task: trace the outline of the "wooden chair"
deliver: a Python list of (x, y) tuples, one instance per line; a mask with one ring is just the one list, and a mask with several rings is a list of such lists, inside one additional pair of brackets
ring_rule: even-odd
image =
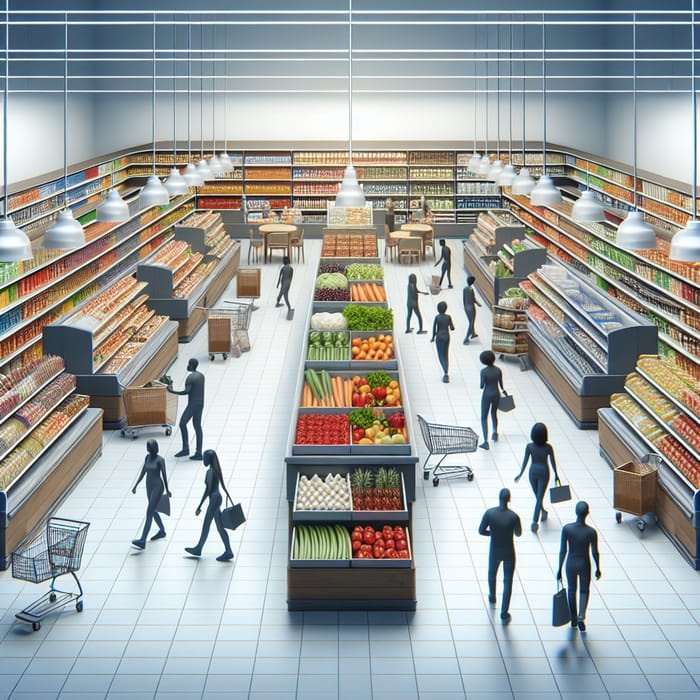
[(422, 249), (422, 240), (419, 238), (404, 238), (398, 240), (398, 246), (399, 262), (402, 263), (406, 262), (411, 263), (416, 262), (420, 262), (420, 258)]
[(273, 250), (283, 250), (285, 255), (289, 255), (290, 234), (284, 232), (280, 233), (275, 232), (267, 234), (267, 248), (270, 261), (272, 260), (272, 254)]
[(396, 251), (398, 250), (398, 240), (393, 238), (387, 224), (385, 224), (385, 259), (389, 259), (394, 260)]
[(298, 263), (300, 254), (303, 261), (305, 262), (304, 251), (304, 229), (302, 226), (301, 233), (295, 237), (290, 240), (290, 248), (292, 251), (296, 250), (296, 259)]
[(249, 234), (250, 237), (248, 253), (247, 264), (250, 265), (251, 259), (251, 251), (255, 252), (254, 253), (254, 261), (257, 263), (259, 260), (259, 252), (263, 249), (264, 241), (261, 239), (254, 239), (254, 228), (250, 227)]
[(434, 230), (430, 229), (432, 230), (428, 233), (422, 234), (423, 256), (425, 260), (427, 253), (427, 248), (429, 247), (433, 250), (434, 260), (436, 260), (436, 251), (434, 237)]

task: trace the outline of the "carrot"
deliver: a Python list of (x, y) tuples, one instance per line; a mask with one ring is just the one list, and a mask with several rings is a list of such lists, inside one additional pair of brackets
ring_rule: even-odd
[(363, 294), (365, 297), (366, 302), (370, 302), (374, 301), (373, 296), (371, 293), (371, 290), (367, 284), (364, 283), (360, 286), (362, 286)]
[(361, 284), (358, 284), (354, 285), (354, 290), (356, 294), (356, 300), (359, 301), (366, 301)]
[(375, 283), (372, 283), (372, 285), (377, 301), (386, 301), (386, 296), (384, 291), (380, 286)]
[(304, 384), (302, 394), (302, 406), (305, 407), (309, 405), (308, 400), (308, 395), (310, 391), (310, 389), (307, 382), (304, 382)]
[(346, 406), (352, 406), (352, 391), (353, 383), (351, 379), (347, 379), (345, 383), (346, 399)]
[(312, 395), (311, 407), (317, 407), (318, 405), (318, 403), (316, 397)]
[(336, 407), (342, 407), (344, 404), (342, 396), (341, 386), (342, 380), (339, 376), (335, 376), (332, 381), (333, 393), (334, 400)]

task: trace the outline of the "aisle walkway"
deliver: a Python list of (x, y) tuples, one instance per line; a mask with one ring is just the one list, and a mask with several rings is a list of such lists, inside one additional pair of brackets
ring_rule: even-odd
[[(520, 372), (516, 363), (502, 363), (506, 385), (515, 395), (518, 410), (502, 417), (499, 443), (472, 456), (475, 480), (442, 481), (437, 489), (418, 472), (413, 531), (418, 583), (417, 613), (288, 613), (286, 609), (287, 517), (283, 469), (307, 307), (320, 250), (319, 241), (307, 241), (306, 265), (296, 265), (291, 297), (297, 308), (295, 320), (287, 323), (285, 311), (274, 307), (277, 266), (264, 266), (262, 297), (251, 326), (252, 351), (238, 359), (208, 361), (205, 329), (188, 345), (180, 345), (180, 356), (170, 372), (178, 386), (184, 380), (187, 358), (197, 356), (206, 375), (205, 447), (217, 449), (233, 496), (243, 501), (249, 520), (232, 538), (236, 557), (232, 565), (214, 561), (222, 546), (213, 530), (199, 562), (184, 556), (183, 548), (196, 542), (201, 520), (193, 515), (204, 485), (202, 464), (174, 458), (180, 438), (150, 431), (133, 441), (106, 432), (103, 455), (62, 506), (60, 514), (92, 522), (81, 577), (86, 589), (84, 613), (69, 610), (45, 622), (38, 633), (14, 622), (14, 614), (44, 590), (12, 579), (8, 570), (0, 578), (0, 699), (123, 699), (320, 700), (475, 700), (580, 698), (693, 699), (700, 697), (699, 577), (654, 527), (641, 535), (632, 521), (617, 526), (611, 506), (612, 472), (598, 455), (597, 433), (577, 431), (534, 372)], [(451, 350), (450, 384), (444, 385), (430, 336), (403, 335), (406, 278), (413, 270), (425, 286), (431, 272), (428, 262), (413, 268), (387, 264), (387, 281), (412, 411), (434, 420), (478, 426), (478, 355), (490, 339), (490, 313), (479, 309), (477, 342), (462, 347), (465, 321), (461, 306), (461, 250), (453, 241), (455, 288), (420, 300), (428, 329), (438, 300), (445, 299), (457, 325)], [(573, 502), (556, 506), (536, 536), (527, 529), (534, 501), (526, 480), (513, 484), (532, 422), (546, 421), (564, 482), (570, 482), (575, 498), (591, 503), (590, 523), (600, 530), (602, 581), (593, 584), (586, 634), (549, 626), (561, 524), (573, 519)], [(503, 626), (486, 599), (487, 540), (476, 533), (484, 509), (495, 504), (502, 485), (509, 486), (526, 531), (517, 543), (518, 560), (510, 626)], [(129, 492), (144, 458), (146, 438), (156, 437), (167, 463), (173, 497), (173, 514), (167, 521), (168, 537), (139, 552), (128, 546), (141, 527), (146, 504), (144, 491)], [(426, 449), (417, 441), (421, 460)], [(224, 297), (234, 298), (234, 285)]]

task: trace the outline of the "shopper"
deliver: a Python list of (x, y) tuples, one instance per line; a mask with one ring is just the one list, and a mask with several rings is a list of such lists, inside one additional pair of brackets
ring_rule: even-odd
[(529, 460), (531, 460), (531, 466), (528, 474), (530, 483), (536, 499), (535, 508), (531, 525), (532, 532), (537, 533), (539, 526), (540, 514), (542, 522), (547, 521), (548, 513), (543, 506), (543, 502), (549, 481), (549, 464), (553, 470), (556, 484), (560, 485), (553, 448), (548, 442), (548, 431), (545, 424), (538, 422), (533, 425), (530, 436), (532, 441), (526, 446), (521, 469), (515, 479), (516, 484), (520, 479)]
[(283, 297), (289, 311), (291, 309), (288, 294), (291, 285), (293, 274), (293, 269), (288, 256), (283, 256), (283, 265), (280, 271), (278, 279), (277, 286), (280, 290), (275, 306), (279, 308), (282, 304), (280, 302)]
[(500, 397), (499, 388), (505, 393), (501, 369), (495, 366), (495, 355), (490, 349), (480, 353), (480, 362), (485, 365), (480, 374), (480, 386), (482, 390), (481, 407), (481, 423), (484, 440), (478, 447), (489, 450), (488, 435), (488, 415), (490, 411), (493, 431), (492, 438), (494, 442), (498, 440), (498, 422), (497, 411)]
[(427, 292), (422, 292), (417, 289), (417, 278), (415, 274), (410, 274), (408, 278), (407, 297), (407, 308), (406, 333), (411, 333), (413, 329), (410, 324), (412, 314), (415, 314), (418, 320), (419, 327), (418, 334), (424, 334), (427, 332), (423, 328), (423, 322), (421, 313), (419, 308), (418, 297), (419, 294), (427, 295)]
[(202, 526), (201, 536), (197, 545), (193, 547), (186, 547), (185, 551), (194, 556), (201, 556), (202, 549), (208, 537), (212, 521), (214, 521), (225, 548), (224, 553), (217, 557), (217, 561), (229, 561), (234, 557), (230, 544), (229, 536), (222, 521), (221, 507), (223, 500), (220, 490), (220, 486), (231, 500), (224, 483), (222, 473), (217, 454), (212, 450), (206, 450), (203, 455), (203, 464), (208, 467), (205, 477), (205, 491), (195, 513), (199, 517), (205, 499), (209, 501)]
[(166, 532), (160, 514), (156, 511), (163, 493), (167, 493), (168, 499), (172, 495), (168, 487), (165, 463), (163, 457), (158, 454), (159, 448), (157, 440), (151, 439), (147, 443), (147, 454), (139, 476), (132, 490), (134, 495), (140, 482), (146, 475), (146, 488), (148, 503), (145, 523), (140, 539), (133, 540), (131, 544), (140, 549), (145, 549), (146, 540), (154, 519), (159, 529), (157, 533), (150, 538), (156, 540), (166, 537)]
[(395, 224), (395, 214), (394, 205), (392, 200), (389, 196), (385, 201), (386, 213), (385, 218), (385, 222), (388, 227), (388, 231), (393, 231)]
[(188, 361), (187, 369), (190, 373), (185, 382), (185, 387), (183, 391), (176, 391), (168, 384), (168, 391), (175, 394), (188, 396), (188, 402), (179, 422), (179, 426), (182, 442), (182, 448), (174, 457), (183, 457), (189, 455), (189, 438), (187, 426), (188, 422), (192, 420), (196, 436), (196, 453), (189, 458), (198, 461), (202, 459), (202, 453), (203, 435), (201, 423), (204, 406), (204, 395), (205, 379), (203, 374), (197, 370), (198, 362), (194, 357)]
[(469, 344), (470, 339), (478, 337), (474, 329), (476, 314), (476, 306), (482, 306), (476, 298), (473, 285), (475, 281), (475, 277), (470, 274), (467, 278), (467, 284), (463, 290), (463, 306), (467, 317), (468, 325), (467, 332), (463, 344)]
[[(562, 529), (557, 580), (562, 581), (562, 567), (566, 558), (566, 567), (568, 598), (572, 627), (577, 627), (581, 631), (585, 631), (585, 617), (589, 599), (589, 591), (591, 576), (590, 552), (596, 565), (595, 577), (598, 581), (602, 576), (599, 563), (598, 539), (596, 530), (584, 522), (589, 514), (589, 505), (584, 501), (579, 501), (576, 506), (576, 521), (565, 525)], [(578, 609), (576, 596), (577, 580), (579, 585), (580, 599)]]
[(450, 331), (455, 329), (451, 316), (446, 313), (447, 309), (447, 302), (441, 301), (437, 307), (438, 313), (434, 320), (431, 342), (435, 342), (439, 361), (443, 371), (443, 383), (449, 383), (449, 355)]
[(511, 617), (509, 610), (516, 559), (513, 536), (521, 537), (522, 528), (519, 516), (507, 507), (511, 496), (509, 489), (503, 487), (499, 493), (499, 506), (488, 509), (484, 514), (479, 529), (479, 534), (490, 537), (488, 574), (489, 600), (491, 604), (496, 604), (496, 580), (500, 564), (503, 563), (504, 585), (500, 616), (504, 622), (510, 621)]
[(441, 256), (435, 264), (434, 267), (442, 263), (439, 286), (441, 286), (445, 276), (447, 276), (448, 284), (448, 288), (453, 288), (451, 280), (451, 250), (444, 239), (440, 239), (439, 243), (441, 247)]

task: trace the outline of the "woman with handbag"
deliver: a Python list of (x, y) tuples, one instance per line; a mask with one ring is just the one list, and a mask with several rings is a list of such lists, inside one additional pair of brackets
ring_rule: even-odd
[(547, 521), (548, 513), (543, 506), (543, 502), (549, 481), (549, 464), (553, 470), (556, 484), (560, 484), (558, 476), (555, 458), (552, 446), (548, 442), (548, 431), (545, 424), (538, 422), (533, 425), (530, 436), (532, 441), (526, 446), (521, 469), (515, 479), (515, 483), (519, 481), (529, 461), (531, 460), (531, 466), (528, 474), (530, 483), (536, 499), (531, 531), (537, 533), (539, 526), (540, 515), (542, 522)]
[(492, 423), (492, 441), (498, 441), (498, 419), (497, 414), (500, 397), (499, 388), (505, 394), (501, 369), (495, 366), (495, 354), (490, 350), (484, 350), (479, 357), (481, 363), (485, 365), (480, 374), (480, 386), (482, 390), (481, 407), (481, 423), (484, 440), (478, 447), (489, 450), (488, 435), (488, 416), (490, 411)]
[(433, 334), (430, 342), (435, 342), (439, 361), (443, 371), (443, 377), (442, 382), (449, 383), (449, 355), (450, 331), (455, 329), (451, 316), (447, 314), (447, 306), (446, 302), (440, 301), (437, 307), (438, 313), (435, 317), (433, 325)]
[(163, 538), (167, 535), (158, 509), (161, 497), (166, 493), (168, 498), (172, 497), (168, 485), (164, 458), (158, 454), (159, 448), (157, 440), (151, 439), (147, 441), (147, 454), (140, 474), (132, 490), (135, 495), (137, 486), (146, 475), (146, 489), (148, 501), (146, 519), (142, 533), (141, 538), (132, 541), (132, 545), (140, 549), (145, 549), (146, 539), (151, 528), (152, 523), (154, 519), (159, 528), (158, 532), (150, 539), (155, 540)]
[(202, 531), (198, 544), (194, 547), (186, 547), (185, 551), (194, 556), (201, 556), (202, 549), (208, 537), (212, 521), (213, 519), (225, 547), (224, 553), (217, 557), (217, 561), (229, 561), (235, 557), (231, 549), (229, 537), (222, 520), (221, 507), (223, 500), (220, 490), (221, 486), (230, 501), (230, 496), (225, 486), (221, 469), (217, 454), (212, 450), (205, 450), (203, 454), (203, 464), (208, 467), (205, 477), (205, 490), (201, 500), (196, 510), (196, 515), (199, 516), (205, 500), (209, 500), (202, 527)]

